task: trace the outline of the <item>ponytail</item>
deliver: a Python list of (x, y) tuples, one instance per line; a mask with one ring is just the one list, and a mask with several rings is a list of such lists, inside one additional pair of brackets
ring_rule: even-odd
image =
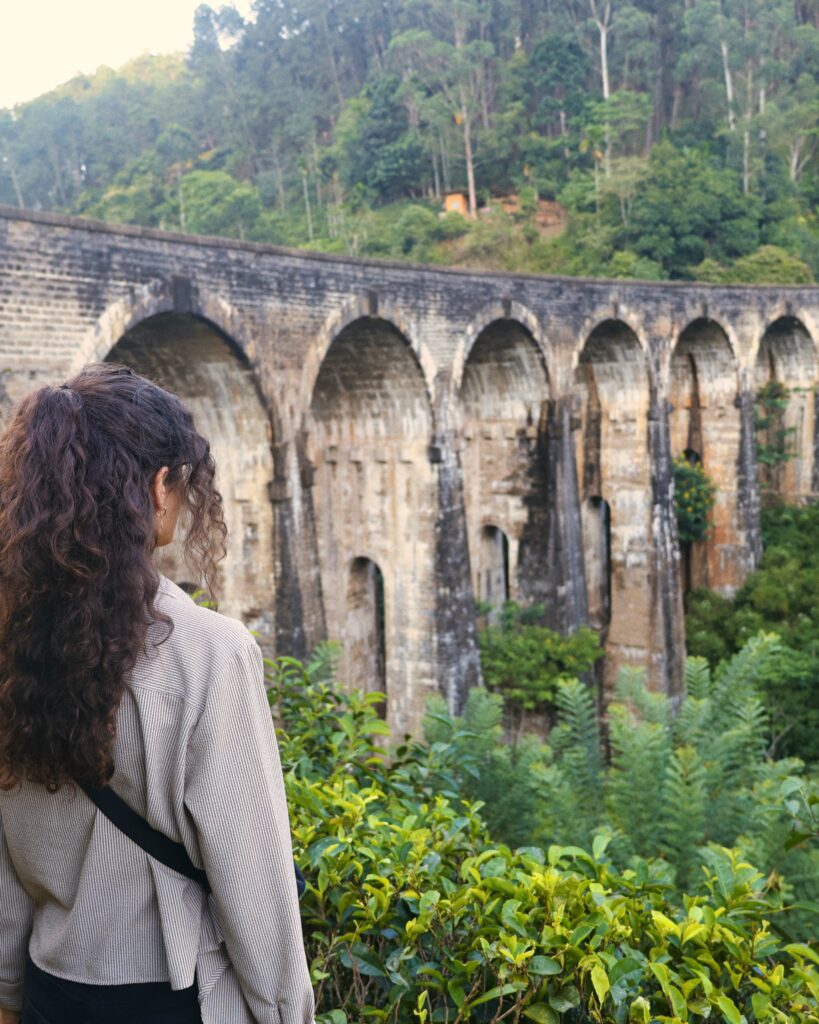
[(42, 388), (24, 399), (0, 440), (0, 787), (8, 788), (24, 777), (55, 789), (73, 777), (101, 786), (110, 778), (115, 719), (126, 677), (145, 644), (149, 623), (170, 621), (154, 607), (159, 578), (153, 562), (155, 529), (150, 487), (155, 472), (163, 465), (172, 466), (192, 520), (187, 541), (194, 539), (193, 561), (204, 577), (213, 579), (224, 536), (220, 497), (214, 486), (214, 469), (207, 442), (195, 431), (191, 414), (176, 397), (123, 367), (97, 363), (63, 386)]

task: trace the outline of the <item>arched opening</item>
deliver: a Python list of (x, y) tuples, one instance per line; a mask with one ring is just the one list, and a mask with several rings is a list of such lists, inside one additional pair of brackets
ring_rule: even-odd
[(606, 320), (590, 333), (582, 350), (575, 375), (575, 399), (579, 422), (576, 440), (588, 606), (591, 623), (600, 631), (609, 655), (603, 668), (604, 687), (612, 686), (618, 667), (626, 662), (647, 666), (650, 639), (651, 597), (649, 554), (651, 543), (651, 476), (648, 438), (649, 377), (645, 356), (634, 331), (622, 321)]
[(387, 716), (394, 730), (409, 731), (420, 723), (427, 694), (437, 688), (434, 661), (435, 556), (437, 499), (436, 474), (430, 460), (432, 409), (422, 370), (407, 340), (393, 325), (382, 319), (366, 317), (352, 322), (335, 337), (322, 363), (312, 396), (307, 453), (315, 468), (313, 500), (328, 635), (346, 643), (348, 610), (347, 597), (349, 566), (364, 551), (381, 570), (384, 589), (389, 598), (383, 610), (384, 663), (382, 688), (390, 694)]
[[(517, 320), (503, 319), (490, 323), (477, 338), (466, 361), (461, 388), (464, 444), (462, 454), (465, 505), (474, 591), (480, 595), (487, 582), (482, 578), (488, 558), (496, 568), (499, 563), (502, 536), (507, 546), (506, 595), (524, 605), (543, 603), (547, 598), (547, 486), (543, 439), (545, 432), (549, 382), (542, 355), (530, 332)], [(488, 539), (483, 524), (488, 520), (502, 524), (493, 540)]]
[(815, 400), (816, 360), (813, 342), (803, 324), (793, 316), (785, 316), (778, 319), (767, 328), (761, 342), (755, 366), (754, 381), (756, 400), (758, 460), (762, 496), (774, 500), (801, 501), (816, 491), (814, 484)]
[[(227, 556), (222, 566), (223, 579), (219, 610), (243, 621), (252, 629), (257, 630), (263, 643), (272, 642), (274, 601), (273, 516), (268, 487), (273, 477), (270, 421), (259, 394), (253, 372), (237, 348), (210, 323), (192, 315), (160, 314), (142, 321), (126, 333), (111, 350), (106, 361), (124, 364), (178, 395), (193, 413), (196, 427), (210, 442), (217, 469), (216, 482), (224, 501), (224, 516), (228, 529)], [(158, 551), (160, 572), (194, 590), (201, 586), (177, 542)]]
[(730, 591), (740, 584), (742, 560), (737, 561), (737, 546), (743, 542), (739, 537), (737, 495), (741, 430), (741, 416), (737, 403), (738, 381), (736, 360), (726, 333), (714, 320), (702, 318), (690, 323), (679, 337), (671, 358), (669, 430), (673, 457), (692, 452), (718, 490), (712, 515), (713, 525), (705, 539), (682, 547), (684, 584), (687, 590), (707, 586)]
[[(384, 578), (380, 568), (370, 559), (359, 557), (352, 561), (347, 589), (347, 615), (344, 635), (342, 639), (345, 663), (343, 677), (349, 685), (366, 692), (386, 692), (386, 643)], [(386, 718), (386, 702), (382, 702), (377, 706), (381, 717)]]
[(608, 503), (598, 495), (593, 495), (586, 498), (583, 509), (582, 518), (586, 573), (587, 577), (589, 624), (599, 632), (605, 642), (611, 618), (611, 511)]
[(476, 595), (479, 601), (489, 607), (488, 617), (491, 622), (498, 621), (503, 604), (510, 599), (509, 560), (509, 540), (504, 531), (495, 526), (487, 525), (481, 531), (477, 554), (475, 574), (477, 579)]

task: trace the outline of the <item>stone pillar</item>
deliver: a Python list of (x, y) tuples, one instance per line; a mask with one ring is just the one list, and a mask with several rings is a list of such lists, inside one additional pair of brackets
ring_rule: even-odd
[(814, 410), (813, 461), (811, 479), (811, 488), (814, 494), (819, 493), (819, 389), (813, 390)]
[(567, 394), (549, 403), (546, 428), (538, 437), (539, 457), (543, 462), (547, 505), (546, 562), (549, 567), (550, 600), (547, 605), (550, 626), (565, 635), (588, 622), (588, 604), (584, 564), (583, 539), (573, 431), (572, 396)]
[(435, 606), (436, 670), (440, 688), (452, 714), (462, 714), (470, 688), (482, 684), (475, 617), (475, 598), (471, 579), (461, 465), (450, 433), (437, 437), (430, 448), (430, 458), (437, 469), (438, 508), (435, 532)]
[(651, 649), (649, 674), (656, 688), (669, 695), (676, 705), (684, 697), (685, 639), (680, 553), (673, 493), (673, 466), (668, 415), (669, 403), (657, 394), (656, 384), (652, 384), (648, 417), (652, 504), (651, 513), (652, 560), (650, 579), (652, 593), (651, 608)]
[(750, 371), (743, 371), (742, 386), (737, 398), (740, 418), (740, 440), (737, 471), (737, 510), (740, 528), (744, 531), (745, 573), (753, 571), (758, 565), (762, 554), (762, 544), (760, 514), (759, 470), (756, 456), (755, 393)]
[(318, 547), (312, 497), (312, 467), (306, 456), (303, 443), (292, 441), (273, 446), (274, 476), (271, 487), (274, 516), (274, 560), (276, 608), (276, 653), (304, 660), (326, 635), (321, 579), (317, 553)]
[(549, 402), (543, 402), (537, 424), (527, 427), (527, 436), (530, 431), (535, 435), (518, 441), (527, 445), (527, 488), (522, 500), (527, 512), (518, 543), (517, 600), (525, 606), (542, 604), (551, 619), (557, 600), (557, 594), (554, 576), (554, 558), (549, 549), (550, 517), (553, 503), (556, 499), (553, 482), (549, 478)]

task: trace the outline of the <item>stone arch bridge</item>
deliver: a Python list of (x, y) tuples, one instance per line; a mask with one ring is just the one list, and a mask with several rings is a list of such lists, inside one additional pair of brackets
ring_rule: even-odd
[[(755, 448), (754, 399), (757, 388), (774, 379), (790, 389), (782, 426), (789, 428), (796, 457), (765, 472), (764, 485), (795, 501), (819, 491), (819, 424), (815, 415), (819, 297), (816, 287), (723, 287), (580, 280), (452, 270), (331, 257), (221, 239), (200, 238), (0, 208), (0, 354), (5, 406), (42, 383), (60, 381), (91, 360), (123, 361), (181, 394), (214, 444), (231, 535), (222, 608), (266, 634), (277, 651), (303, 655), (327, 635), (344, 641), (344, 676), (353, 684), (387, 690), (386, 716), (399, 731), (416, 727), (428, 692), (443, 691), (455, 711), (479, 677), (474, 600), (542, 602), (554, 627), (565, 631), (588, 621), (602, 631), (607, 646), (606, 684), (623, 662), (645, 666), (654, 685), (675, 695), (682, 686), (682, 582), (733, 592), (759, 558), (760, 473)], [(682, 451), (701, 461), (719, 489), (711, 535), (681, 559), (672, 500), (672, 457)], [(196, 583), (173, 551), (164, 567), (181, 582)]]

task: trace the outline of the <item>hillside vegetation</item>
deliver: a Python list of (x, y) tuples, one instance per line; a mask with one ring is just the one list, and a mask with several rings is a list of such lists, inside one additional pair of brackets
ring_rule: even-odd
[[(375, 0), (256, 0), (246, 21), (232, 8), (196, 10), (194, 43), (188, 55), (145, 56), (116, 71), (103, 68), (0, 115), (0, 202), (137, 224), (316, 248), (341, 253), (570, 274), (754, 282), (807, 282), (819, 274), (819, 230), (815, 210), (819, 186), (819, 5), (815, 0), (410, 0), (397, 4)], [(442, 214), (444, 194), (462, 189), (469, 214)]]

